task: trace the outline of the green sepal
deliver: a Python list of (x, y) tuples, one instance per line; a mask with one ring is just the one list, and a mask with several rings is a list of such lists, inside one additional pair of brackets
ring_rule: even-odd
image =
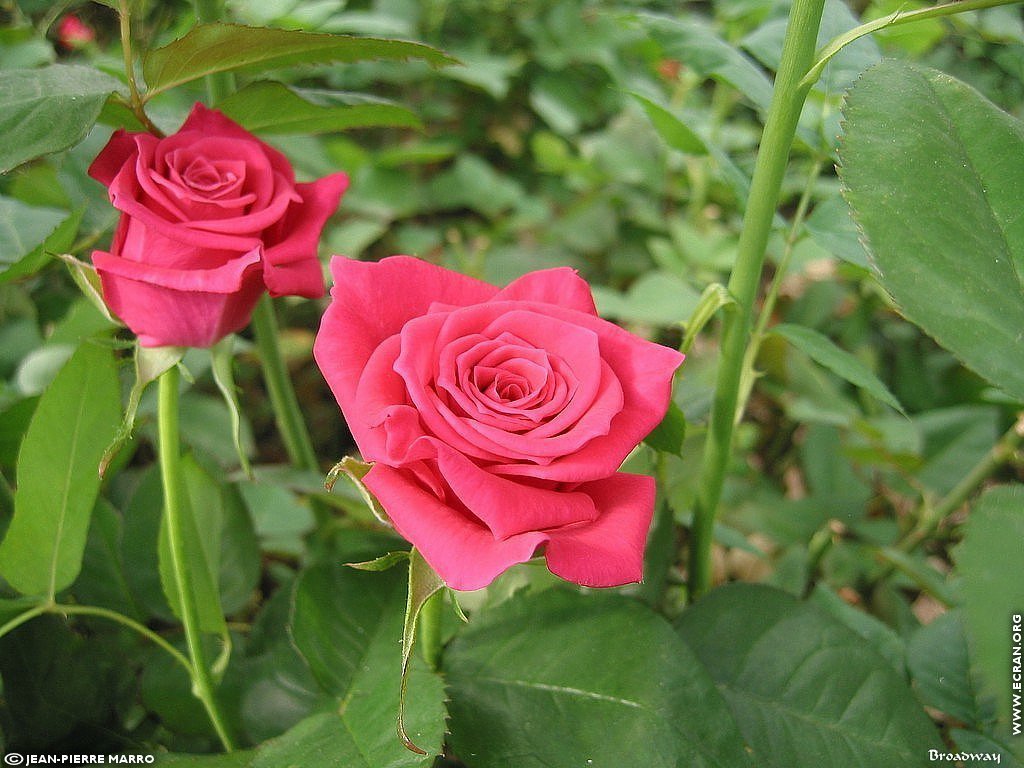
[(133, 344), (135, 348), (134, 361), (135, 379), (132, 385), (121, 424), (113, 440), (105, 450), (98, 468), (99, 477), (103, 477), (110, 464), (124, 445), (131, 437), (140, 401), (146, 387), (168, 369), (180, 362), (186, 350), (181, 347), (142, 347), (137, 341)]
[(372, 465), (361, 461), (353, 457), (346, 456), (332, 467), (325, 480), (324, 486), (328, 491), (332, 490), (339, 477), (343, 475), (349, 478), (374, 516), (379, 522), (388, 527), (393, 527), (385, 512), (379, 503), (366, 487), (362, 481), (365, 476), (371, 469)]
[(105, 318), (115, 325), (123, 325), (117, 318), (113, 316), (103, 299), (101, 281), (95, 269), (92, 265), (82, 261), (70, 254), (62, 253), (56, 256), (65, 263), (76, 285), (87, 299), (96, 307)]
[(233, 443), (242, 469), (247, 479), (252, 480), (253, 474), (250, 462), (243, 447), (241, 431), (241, 411), (234, 382), (232, 365), (233, 361), (233, 349), (234, 337), (230, 335), (219, 341), (210, 348), (211, 360), (211, 369), (215, 383), (223, 398), (230, 415)]
[(356, 569), (365, 571), (380, 572), (388, 570), (398, 564), (410, 560), (410, 552), (402, 550), (391, 552), (369, 561), (354, 562), (346, 563), (347, 566)]
[(407, 749), (415, 753), (426, 755), (424, 751), (413, 743), (405, 728), (405, 704), (411, 656), (416, 638), (418, 620), (424, 605), (440, 591), (447, 588), (443, 581), (423, 558), (419, 551), (414, 548), (409, 552), (409, 583), (402, 642), (401, 691), (397, 729), (399, 737)]

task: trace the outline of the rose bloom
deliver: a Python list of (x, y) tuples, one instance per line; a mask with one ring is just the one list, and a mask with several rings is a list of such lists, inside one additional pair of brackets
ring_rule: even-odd
[(68, 14), (62, 18), (57, 26), (56, 35), (58, 42), (64, 47), (69, 50), (81, 48), (95, 40), (95, 32), (90, 26), (83, 22), (74, 14)]
[(122, 214), (109, 252), (95, 251), (92, 260), (101, 280), (104, 299), (113, 312), (138, 336), (141, 345), (206, 347), (246, 325), (264, 289), (273, 296), (292, 295), (316, 298), (324, 294), (323, 274), (316, 252), (321, 231), (349, 183), (345, 173), (337, 173), (311, 183), (296, 183), (293, 170), (286, 157), (216, 111), (197, 104), (178, 132), (163, 139), (148, 133), (116, 132), (89, 168), (90, 175), (108, 187), (110, 201)]
[(332, 300), (315, 341), (314, 355), (342, 410), (363, 457), (374, 464), (364, 480), (402, 536), (409, 540), (450, 587), (463, 590), (481, 589), (511, 565), (528, 560), (542, 547), (551, 572), (585, 586), (608, 587), (641, 580), (643, 552), (654, 505), (654, 479), (616, 471), (629, 452), (661, 421), (670, 402), (672, 375), (684, 358), (678, 351), (643, 340), (598, 317), (588, 285), (568, 267), (529, 273), (502, 289), (410, 257), (396, 256), (371, 264), (334, 256)]

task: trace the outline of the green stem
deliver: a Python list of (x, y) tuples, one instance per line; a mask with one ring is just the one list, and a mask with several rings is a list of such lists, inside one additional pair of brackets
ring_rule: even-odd
[(1011, 459), (1013, 455), (1024, 439), (1024, 413), (1021, 413), (1014, 424), (989, 451), (960, 481), (949, 493), (933, 506), (926, 508), (914, 528), (898, 545), (900, 550), (911, 552), (938, 530), (944, 520), (962, 506), (981, 484), (997, 469)]
[(736, 311), (725, 314), (721, 352), (714, 399), (704, 453), (692, 531), (689, 568), (692, 600), (698, 598), (711, 587), (711, 553), (714, 523), (731, 454), (734, 425), (747, 343), (749, 338), (754, 303), (759, 285), (767, 242), (771, 232), (780, 191), (799, 117), (808, 89), (799, 83), (813, 61), (815, 43), (825, 0), (794, 0), (783, 46), (782, 57), (755, 167), (735, 264), (727, 287), (737, 303)]
[(441, 613), (444, 590), (439, 590), (422, 605), (419, 616), (419, 641), (423, 658), (431, 669), (436, 671), (439, 667), (441, 651)]
[(193, 693), (203, 704), (226, 751), (233, 751), (234, 745), (214, 696), (214, 685), (203, 646), (191, 576), (186, 563), (185, 543), (182, 535), (184, 507), (184, 483), (180, 453), (178, 392), (180, 375), (177, 366), (172, 366), (159, 377), (158, 405), (159, 459), (163, 486), (164, 512), (172, 575), (179, 595), (181, 616), (192, 670)]
[(977, 10), (1018, 3), (1021, 0), (957, 0), (956, 2), (910, 11), (898, 11), (863, 24), (836, 37), (823, 48), (812, 66), (801, 81), (800, 86), (809, 88), (817, 81), (828, 62), (847, 45), (867, 35), (885, 28)]
[(823, 165), (822, 160), (816, 160), (813, 165), (793, 218), (779, 263), (765, 297), (746, 350), (741, 378), (741, 387), (736, 410), (736, 420), (738, 421), (746, 407), (755, 379), (754, 366), (776, 304), (782, 283), (788, 271), (793, 251), (809, 207), (812, 194)]
[(165, 639), (140, 623), (115, 611), (96, 606), (65, 604), (57, 604), (50, 607), (48, 612), (66, 615), (86, 615), (104, 618), (120, 624), (134, 631), (152, 642), (166, 652), (192, 676), (193, 668), (189, 660), (179, 651)]
[[(211, 106), (215, 105), (234, 92), (235, 88), (235, 82), (233, 74), (229, 72), (221, 72), (206, 76), (205, 80), (208, 96)], [(198, 23), (214, 23), (222, 20), (224, 15), (223, 0), (194, 0), (194, 6), (196, 17)]]
[(315, 472), (321, 471), (311, 439), (301, 412), (295, 392), (292, 386), (279, 344), (278, 325), (271, 298), (265, 295), (259, 302), (253, 315), (252, 324), (262, 363), (262, 370), (270, 399), (291, 463), (296, 467)]

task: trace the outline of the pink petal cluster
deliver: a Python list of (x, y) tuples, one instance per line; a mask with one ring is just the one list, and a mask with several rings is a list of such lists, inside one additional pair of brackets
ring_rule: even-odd
[(383, 506), (399, 533), (412, 543), (450, 587), (466, 591), (483, 587), (511, 565), (526, 561), (542, 548), (551, 572), (584, 586), (605, 587), (638, 581), (642, 576), (643, 552), (654, 505), (654, 480), (617, 471), (625, 457), (662, 419), (669, 404), (673, 374), (684, 358), (677, 351), (642, 339), (598, 317), (588, 285), (569, 268), (532, 272), (501, 289), (413, 258), (397, 256), (372, 264), (334, 257), (332, 299), (317, 336), (314, 352), (364, 458), (374, 464), (364, 481)]
[(105, 301), (115, 314), (136, 333), (142, 346), (208, 346), (246, 325), (261, 294), (319, 297), (324, 291), (322, 272), (316, 253), (321, 230), (348, 186), (348, 177), (340, 172), (311, 183), (296, 183), (293, 169), (285, 156), (216, 111), (197, 104), (178, 132), (163, 139), (148, 133), (117, 131), (89, 168), (90, 175), (108, 187), (111, 203), (122, 213), (110, 252), (94, 251), (92, 260), (101, 280)]

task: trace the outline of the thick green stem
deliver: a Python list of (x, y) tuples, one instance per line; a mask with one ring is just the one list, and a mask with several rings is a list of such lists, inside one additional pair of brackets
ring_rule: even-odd
[(809, 207), (811, 197), (823, 164), (821, 160), (814, 162), (806, 184), (793, 217), (788, 235), (786, 239), (782, 256), (765, 297), (746, 350), (736, 413), (737, 421), (745, 409), (756, 378), (754, 366), (771, 319), (783, 281), (788, 271), (793, 251)]
[(24, 612), (16, 616), (0, 626), (0, 637), (4, 636), (23, 624), (35, 618), (48, 612), (53, 605), (49, 603), (44, 603), (28, 609)]
[(721, 352), (714, 400), (705, 448), (691, 537), (689, 572), (691, 599), (698, 598), (711, 587), (711, 552), (714, 523), (731, 454), (734, 425), (747, 343), (768, 240), (771, 232), (782, 182), (801, 110), (808, 88), (800, 86), (800, 81), (812, 63), (824, 0), (794, 0), (784, 43), (781, 61), (755, 167), (735, 264), (728, 287), (737, 304), (736, 311), (725, 314)]
[(319, 473), (320, 467), (281, 352), (278, 340), (278, 325), (271, 298), (265, 295), (256, 306), (252, 323), (262, 362), (262, 370), (268, 393), (289, 458), (294, 466)]
[[(205, 80), (208, 97), (212, 107), (234, 92), (235, 88), (235, 82), (233, 74), (229, 72), (222, 72), (206, 76)], [(222, 21), (224, 13), (223, 0), (194, 0), (194, 7), (198, 23), (211, 23)]]
[(436, 671), (440, 666), (441, 644), (441, 611), (444, 598), (442, 589), (430, 597), (421, 607), (419, 617), (419, 641), (423, 658), (431, 669)]
[(184, 496), (185, 492), (180, 453), (178, 392), (180, 375), (177, 367), (173, 366), (160, 376), (158, 398), (159, 461), (163, 486), (164, 512), (172, 574), (179, 596), (181, 617), (192, 669), (193, 693), (203, 704), (226, 751), (233, 751), (234, 745), (216, 701), (212, 676), (207, 662), (199, 625), (198, 611), (187, 561), (183, 532)]

